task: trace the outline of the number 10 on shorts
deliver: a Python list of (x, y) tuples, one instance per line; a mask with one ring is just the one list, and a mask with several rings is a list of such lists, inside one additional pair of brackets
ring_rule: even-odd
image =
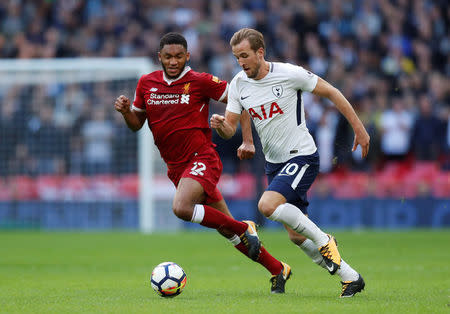
[(200, 162), (194, 162), (193, 165), (194, 165), (191, 169), (190, 174), (197, 176), (199, 175), (202, 176), (204, 175), (204, 172), (202, 171), (206, 170), (206, 167), (204, 163)]
[[(294, 163), (287, 163), (282, 169), (278, 175), (281, 176), (292, 176), (297, 172), (299, 168), (298, 164)], [(292, 189), (296, 189), (305, 172), (309, 166), (309, 164), (304, 164), (296, 176), (293, 180), (291, 184)]]

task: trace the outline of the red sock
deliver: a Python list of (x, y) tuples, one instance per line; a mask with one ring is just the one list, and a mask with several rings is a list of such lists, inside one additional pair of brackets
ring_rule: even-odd
[(228, 216), (216, 209), (206, 205), (203, 205), (204, 209), (204, 216), (200, 224), (207, 227), (215, 229), (224, 228), (229, 230), (239, 236), (247, 230), (248, 226), (246, 223), (236, 220)]
[[(282, 271), (283, 267), (281, 263), (281, 262), (276, 259), (262, 246), (261, 246), (260, 250), (260, 254), (258, 259), (257, 262), (261, 264), (263, 266), (273, 275), (277, 275)], [(245, 245), (241, 242), (235, 246), (235, 248), (245, 255), (248, 256), (248, 251)]]
[(260, 250), (260, 254), (257, 262), (258, 262), (262, 265), (268, 270), (269, 270), (272, 275), (278, 275), (283, 269), (281, 262), (276, 259), (262, 246), (261, 246)]

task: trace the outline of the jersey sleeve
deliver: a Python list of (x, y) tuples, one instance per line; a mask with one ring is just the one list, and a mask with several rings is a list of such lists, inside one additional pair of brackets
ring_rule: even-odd
[(226, 110), (234, 113), (241, 114), (243, 108), (239, 100), (239, 98), (237, 86), (236, 79), (233, 79), (230, 84), (228, 92), (228, 97), (227, 106)]
[(298, 89), (303, 91), (312, 92), (316, 86), (318, 79), (317, 75), (311, 72), (304, 69), (303, 67), (299, 66), (293, 66), (293, 68), (291, 71), (291, 76), (293, 80), (294, 84), (294, 88)]
[(202, 78), (202, 87), (204, 92), (206, 96), (217, 101), (221, 101), (226, 97), (228, 88), (228, 83), (225, 81), (220, 80), (219, 78), (208, 73), (203, 73), (201, 74)]
[(142, 91), (142, 83), (143, 77), (141, 77), (138, 82), (137, 85), (135, 92), (134, 99), (132, 107), (132, 109), (140, 112), (144, 112), (146, 111), (146, 107), (144, 101), (144, 99)]

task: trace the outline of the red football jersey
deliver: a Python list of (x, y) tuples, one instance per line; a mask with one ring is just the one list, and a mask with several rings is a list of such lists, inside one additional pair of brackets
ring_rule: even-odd
[(188, 161), (192, 155), (206, 145), (212, 146), (211, 131), (209, 124), (209, 99), (220, 100), (226, 97), (227, 83), (208, 73), (198, 73), (187, 67), (176, 80), (166, 80), (163, 71), (155, 71), (140, 78), (137, 85), (133, 106), (134, 110), (146, 112), (148, 124), (153, 134), (155, 143), (159, 150), (162, 157), (167, 164), (172, 165), (178, 164)]

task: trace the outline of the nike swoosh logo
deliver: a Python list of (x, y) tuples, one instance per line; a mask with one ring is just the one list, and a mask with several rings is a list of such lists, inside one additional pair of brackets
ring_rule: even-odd
[(244, 97), (242, 96), (241, 95), (240, 99), (243, 100), (251, 96), (249, 95)]
[(328, 266), (326, 263), (326, 267), (329, 271), (333, 271), (334, 268), (332, 264), (332, 266)]

